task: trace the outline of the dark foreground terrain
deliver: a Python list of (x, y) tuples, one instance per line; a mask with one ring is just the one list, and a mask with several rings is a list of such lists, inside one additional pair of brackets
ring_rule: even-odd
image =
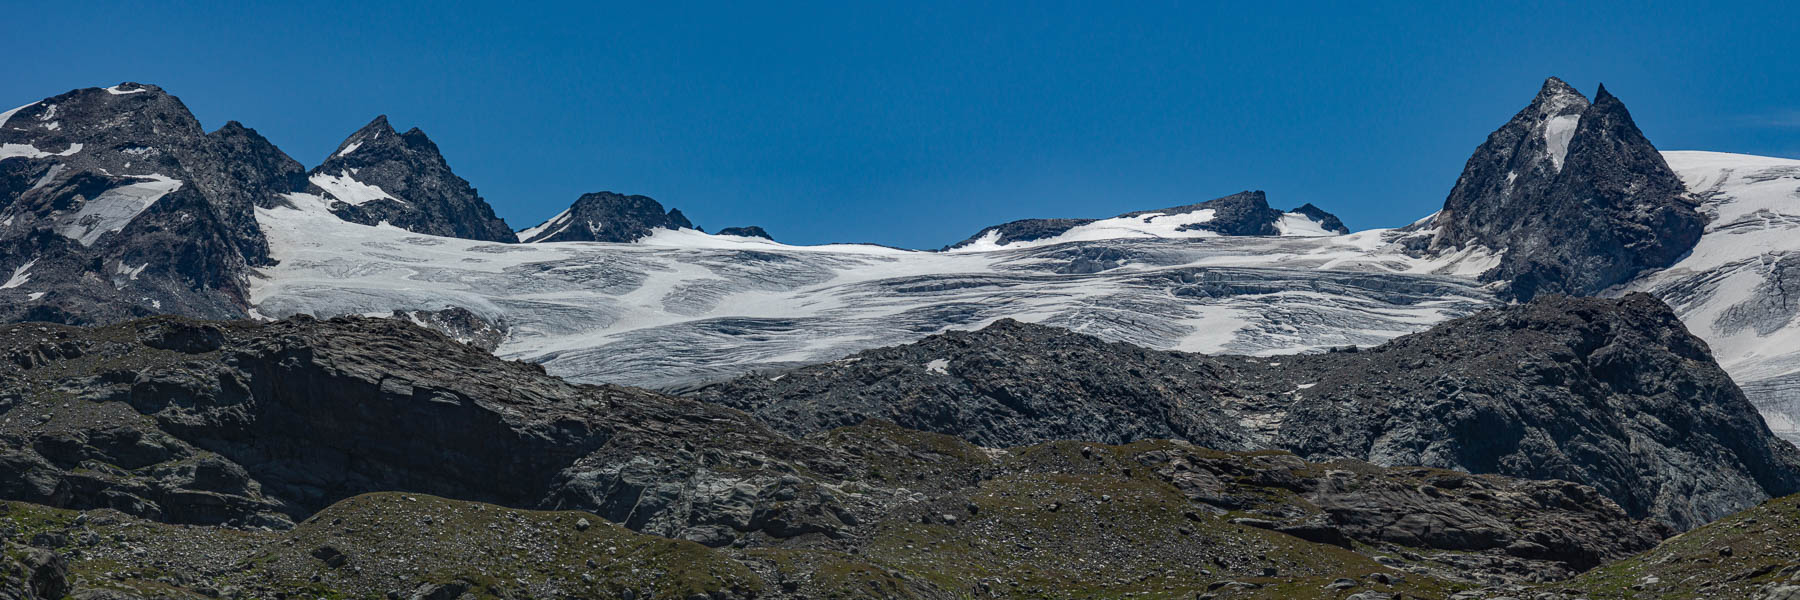
[[(626, 387), (574, 385), (401, 320), (356, 318), (252, 323), (162, 317), (91, 328), (32, 323), (0, 326), (0, 598), (1125, 598), (1266, 598), (1631, 597), (1639, 593), (1778, 593), (1794, 576), (1794, 500), (1766, 498), (1792, 492), (1800, 470), (1792, 448), (1775, 442), (1738, 391), (1660, 302), (1640, 296), (1619, 300), (1548, 298), (1467, 318), (1369, 350), (1262, 359), (1158, 353), (1014, 322), (863, 354), (846, 361), (704, 389), (697, 400)], [(1713, 512), (1746, 511), (1702, 527)]]

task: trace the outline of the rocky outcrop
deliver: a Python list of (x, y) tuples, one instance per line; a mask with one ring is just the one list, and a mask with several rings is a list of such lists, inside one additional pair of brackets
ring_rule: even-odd
[(765, 230), (759, 226), (747, 226), (745, 227), (727, 227), (720, 230), (715, 234), (745, 237), (754, 237), (766, 239), (773, 241), (772, 236)]
[(335, 152), (309, 173), (310, 191), (330, 201), (330, 211), (346, 220), (367, 225), (385, 223), (417, 233), (498, 242), (516, 242), (518, 238), (468, 182), (454, 174), (434, 143), (417, 127), (398, 134), (382, 114), (346, 139)]
[(536, 226), (519, 232), (520, 241), (528, 243), (572, 241), (631, 243), (649, 235), (656, 229), (691, 229), (694, 225), (677, 209), (670, 209), (665, 212), (661, 204), (649, 197), (638, 195), (628, 196), (609, 192), (583, 194), (571, 207), (547, 221)]
[(1560, 79), (1549, 78), (1533, 102), (1494, 133), (1472, 154), (1443, 207), (1433, 220), (1420, 224), (1408, 242), (1424, 253), (1451, 254), (1478, 246), (1501, 260), (1481, 276), (1488, 281), (1504, 281), (1512, 297), (1522, 300), (1549, 293), (1592, 295), (1629, 280), (1642, 272), (1671, 265), (1697, 242), (1706, 220), (1696, 209), (1698, 204), (1632, 120), (1623, 103), (1601, 86), (1592, 103)]
[(271, 264), (268, 245), (254, 219), (254, 207), (275, 205), (301, 181), (302, 168), (254, 131), (232, 121), (209, 135), (178, 99), (155, 86), (127, 83), (112, 87), (76, 90), (9, 111), (0, 120), (0, 266), (15, 276), (0, 291), (0, 320), (40, 320), (73, 323), (102, 323), (167, 312), (214, 318), (238, 317), (246, 314), (246, 268)]
[[(980, 242), (997, 246), (1051, 239), (1087, 227), (1102, 227), (1112, 231), (1112, 235), (1127, 237), (1170, 237), (1216, 235), (1239, 236), (1272, 236), (1290, 234), (1283, 226), (1283, 218), (1298, 218), (1317, 223), (1318, 228), (1328, 233), (1350, 233), (1338, 218), (1310, 204), (1285, 212), (1270, 207), (1263, 191), (1246, 191), (1195, 204), (1160, 209), (1129, 212), (1107, 219), (1026, 219), (985, 228), (970, 238), (947, 247), (951, 249), (964, 248)], [(1181, 224), (1164, 227), (1154, 221), (1171, 218), (1183, 219)]]
[(1417, 465), (1537, 479), (1562, 479), (1592, 485), (1636, 517), (1652, 517), (1684, 530), (1773, 496), (1800, 491), (1800, 453), (1771, 435), (1744, 396), (1667, 307), (1646, 294), (1613, 300), (1555, 297), (1477, 314), (1362, 351), (1256, 358), (1149, 351), (1038, 326), (1002, 321), (980, 331), (946, 333), (915, 344), (864, 352), (834, 363), (741, 378), (699, 390), (696, 397), (750, 411), (780, 430), (803, 434), (871, 417), (987, 443), (1011, 444), (1084, 437), (1113, 443), (1169, 435), (1223, 448), (1268, 447), (1314, 457), (1348, 456), (1388, 465)]
[(465, 308), (453, 306), (437, 310), (400, 310), (393, 313), (393, 318), (406, 320), (420, 326), (437, 332), (459, 342), (492, 352), (505, 341), (510, 329), (504, 319), (491, 319), (485, 318)]
[[(1119, 444), (1143, 439), (1179, 438), (1213, 449), (1245, 450), (1264, 445), (1223, 399), (1237, 395), (1229, 382), (1254, 365), (1245, 360), (1150, 350), (1124, 343), (1112, 343), (1060, 329), (1004, 319), (978, 331), (951, 331), (911, 344), (870, 350), (839, 361), (768, 375), (751, 375), (699, 390), (694, 397), (751, 412), (785, 432), (807, 434), (878, 418), (911, 428), (954, 435), (981, 445), (1001, 447), (1069, 439)], [(1276, 411), (1280, 404), (1271, 402), (1260, 411)]]
[[(10, 498), (76, 508), (109, 508), (169, 522), (282, 525), (357, 493), (398, 489), (520, 506), (548, 503), (587, 507), (608, 518), (665, 535), (678, 535), (697, 518), (672, 483), (697, 478), (749, 488), (775, 487), (780, 475), (707, 476), (740, 465), (778, 463), (820, 474), (840, 471), (843, 465), (749, 421), (734, 411), (631, 389), (570, 385), (532, 365), (500, 361), (483, 351), (396, 319), (292, 320), (266, 326), (243, 322), (214, 324), (164, 318), (93, 330), (27, 325), (0, 329), (0, 352), (10, 364), (0, 402), (10, 414), (44, 411), (0, 426), (8, 455), (0, 463)], [(735, 441), (728, 452), (702, 457), (686, 453), (688, 439)], [(79, 399), (67, 406), (47, 404), (64, 392)], [(773, 524), (746, 518), (744, 532)], [(779, 527), (797, 527), (811, 517), (795, 517)], [(91, 374), (70, 379), (68, 368)]]
[(1213, 210), (1213, 218), (1197, 224), (1180, 226), (1181, 230), (1208, 230), (1224, 235), (1256, 236), (1280, 234), (1276, 226), (1282, 211), (1270, 208), (1265, 193), (1259, 190), (1241, 192), (1201, 203), (1153, 210), (1137, 211), (1123, 214), (1118, 217), (1142, 217), (1150, 215), (1186, 214), (1204, 210)]
[(66, 562), (53, 551), (19, 544), (9, 541), (0, 541), (0, 600), (62, 600), (73, 590)]
[(1623, 597), (1668, 600), (1695, 598), (1746, 598), (1754, 600), (1788, 600), (1800, 597), (1800, 563), (1793, 558), (1800, 555), (1800, 495), (1776, 499), (1709, 524), (1648, 551), (1612, 564), (1605, 569), (1591, 571), (1574, 580), (1557, 584), (1567, 598), (1586, 597), (1600, 598), (1629, 589)]
[[(857, 589), (884, 589), (899, 597), (956, 598), (998, 589), (1133, 591), (1149, 588), (1193, 596), (1248, 577), (1265, 585), (1334, 592), (1349, 588), (1425, 596), (1452, 581), (1523, 582), (1564, 579), (1592, 559), (1615, 560), (1651, 546), (1660, 530), (1631, 518), (1586, 487), (1558, 482), (1531, 482), (1424, 469), (1386, 469), (1352, 461), (1309, 463), (1283, 453), (1223, 453), (1165, 440), (1121, 447), (1065, 442), (1000, 451), (874, 422), (805, 440), (853, 455), (862, 466), (829, 493), (848, 498), (885, 496), (881, 512), (857, 512), (836, 536), (796, 528), (793, 536), (747, 540), (749, 548), (718, 549), (636, 533), (589, 512), (523, 510), (405, 492), (362, 494), (331, 504), (290, 529), (171, 526), (103, 509), (80, 512), (0, 501), (0, 540), (30, 540), (21, 562), (67, 568), (47, 577), (82, 598), (101, 585), (119, 594), (176, 588), (206, 596), (279, 597), (300, 589), (349, 596), (453, 597), (466, 592), (501, 597), (629, 597), (674, 588), (721, 598), (812, 598), (844, 596)], [(775, 496), (798, 494), (817, 473), (795, 472)], [(728, 521), (738, 501), (694, 507)], [(156, 566), (145, 574), (118, 566)], [(423, 560), (433, 567), (423, 575), (413, 568)]]
[(1539, 479), (1564, 479), (1593, 485), (1636, 516), (1651, 516), (1684, 530), (1767, 499), (1800, 491), (1800, 452), (1773, 436), (1733, 381), (1714, 362), (1704, 342), (1691, 335), (1667, 306), (1645, 294), (1634, 294), (1615, 301), (1552, 297), (1520, 306), (1480, 313), (1363, 352), (1331, 354), (1286, 365), (1319, 384), (1299, 393), (1284, 418), (1277, 445), (1304, 454), (1353, 453), (1383, 464), (1421, 464)]
[(1302, 216), (1319, 224), (1320, 228), (1328, 232), (1339, 234), (1349, 234), (1350, 230), (1338, 217), (1310, 203), (1309, 202), (1287, 212)]
[[(1373, 567), (1367, 557), (1327, 552), (1311, 563), (1269, 554), (1298, 543), (1375, 547), (1381, 554), (1417, 553), (1447, 577), (1527, 578), (1527, 573), (1571, 573), (1599, 557), (1616, 557), (1657, 537), (1657, 527), (1637, 520), (1590, 488), (1483, 477), (1459, 479), (1454, 473), (1343, 462), (1320, 466), (1279, 452), (1227, 453), (1164, 440), (1120, 446), (1065, 441), (1002, 451), (876, 421), (797, 438), (776, 432), (737, 410), (630, 388), (568, 384), (529, 364), (508, 362), (400, 319), (292, 319), (275, 323), (206, 322), (163, 317), (95, 329), (29, 323), (0, 329), (0, 498), (200, 527), (177, 529), (187, 536), (216, 527), (289, 528), (354, 497), (375, 491), (399, 491), (528, 508), (580, 510), (640, 532), (719, 546), (742, 545), (846, 553), (907, 565), (902, 540), (928, 535), (940, 547), (999, 544), (1008, 555), (991, 564), (1022, 564), (1099, 581), (1110, 564), (1131, 553), (1119, 568), (1160, 569), (1199, 561), (1234, 574), (1283, 569), (1307, 576)], [(364, 560), (357, 546), (332, 542), (330, 552), (300, 548), (323, 565)], [(909, 567), (975, 585), (968, 564), (950, 562)], [(1156, 532), (1142, 539), (1100, 535), (1112, 529)], [(109, 560), (131, 555), (129, 546), (93, 550)], [(1134, 555), (1128, 549), (1153, 541), (1159, 553)], [(1426, 523), (1405, 520), (1413, 512), (1434, 515)]]

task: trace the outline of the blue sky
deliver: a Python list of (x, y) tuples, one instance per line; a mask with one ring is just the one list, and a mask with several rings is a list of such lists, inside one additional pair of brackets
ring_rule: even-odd
[(588, 191), (649, 194), (708, 228), (758, 223), (788, 242), (866, 241), (913, 247), (942, 247), (993, 223), (1027, 217), (1097, 216), (1200, 201), (1246, 189), (1264, 189), (1278, 208), (1317, 203), (1358, 229), (1405, 224), (1439, 207), (1470, 151), (1528, 101), (1546, 75), (1559, 75), (1590, 95), (1599, 82), (1621, 97), (1657, 146), (1800, 157), (1800, 21), (1780, 3), (1654, 2), (1612, 6), (1517, 3), (1236, 3), (845, 3), (786, 4), (388, 3), (95, 3), (72, 1), (11, 10), (19, 19), (0, 43), (0, 104), (12, 107), (75, 88), (134, 81), (158, 84), (181, 97), (209, 129), (234, 119), (258, 130), (310, 167), (376, 114), (388, 114), (397, 128), (421, 127), (515, 229), (534, 225)]

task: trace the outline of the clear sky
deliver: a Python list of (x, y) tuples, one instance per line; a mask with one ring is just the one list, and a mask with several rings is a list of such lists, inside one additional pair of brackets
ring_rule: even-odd
[(651, 195), (709, 229), (757, 223), (790, 243), (862, 241), (935, 249), (988, 225), (1019, 218), (1098, 216), (1205, 200), (1246, 189), (1264, 189), (1278, 208), (1317, 203), (1357, 229), (1405, 224), (1438, 208), (1471, 150), (1529, 100), (1546, 75), (1559, 75), (1588, 94), (1602, 81), (1623, 100), (1657, 146), (1800, 157), (1800, 22), (1791, 5), (1703, 2), (1593, 3), (1327, 3), (981, 2), (659, 3), (330, 3), (65, 3), (8, 4), (10, 26), (0, 45), (0, 102), (6, 109), (72, 89), (133, 81), (159, 84), (183, 99), (209, 129), (234, 119), (254, 127), (310, 168), (376, 114), (388, 114), (397, 128), (421, 127), (514, 229), (535, 225), (586, 192), (604, 190)]

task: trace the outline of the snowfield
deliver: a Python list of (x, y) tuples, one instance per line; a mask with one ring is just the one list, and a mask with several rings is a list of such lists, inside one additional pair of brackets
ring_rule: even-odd
[(1715, 357), (1762, 410), (1771, 428), (1784, 437), (1800, 443), (1800, 328), (1795, 319), (1800, 313), (1800, 275), (1800, 160), (1720, 153), (1675, 151), (1663, 153), (1672, 168), (1703, 201), (1701, 209), (1710, 219), (1704, 235), (1689, 255), (1670, 267), (1634, 282), (1629, 288), (1654, 293), (1675, 308), (1690, 330), (1707, 341)]
[[(989, 238), (948, 252), (922, 252), (853, 244), (793, 246), (762, 239), (666, 229), (633, 244), (573, 243), (502, 244), (420, 235), (389, 226), (368, 227), (343, 221), (327, 212), (325, 198), (295, 194), (292, 208), (260, 209), (257, 215), (280, 265), (263, 270), (251, 289), (257, 314), (274, 319), (302, 312), (324, 316), (463, 307), (508, 331), (498, 355), (543, 363), (553, 373), (579, 381), (669, 387), (835, 359), (860, 350), (907, 342), (948, 329), (973, 329), (1009, 316), (1154, 348), (1267, 355), (1381, 342), (1496, 303), (1476, 277), (1500, 263), (1501, 253), (1477, 245), (1427, 260), (1403, 254), (1397, 239), (1437, 234), (1427, 226), (1332, 235), (1297, 213), (1281, 220), (1282, 237), (1234, 237), (1180, 227), (1207, 220), (1209, 211), (1095, 221), (1051, 238), (998, 246)], [(1615, 291), (1650, 291), (1669, 302), (1764, 412), (1773, 429), (1800, 440), (1800, 303), (1787, 300), (1800, 295), (1800, 161), (1706, 152), (1667, 152), (1668, 162), (1703, 201), (1711, 222), (1699, 245), (1679, 263)], [(558, 214), (520, 237), (568, 225), (568, 214)]]
[(1009, 316), (1157, 348), (1262, 354), (1373, 344), (1492, 304), (1492, 295), (1471, 280), (1412, 272), (1418, 261), (1404, 255), (1370, 253), (1367, 236), (1265, 238), (1103, 239), (979, 252), (922, 252), (855, 244), (796, 247), (758, 238), (708, 235), (694, 230), (662, 230), (634, 244), (576, 242), (503, 244), (421, 235), (390, 226), (364, 227), (331, 216), (322, 197), (295, 194), (290, 207), (257, 211), (279, 266), (263, 270), (251, 291), (258, 314), (274, 319), (302, 312), (322, 316), (463, 307), (510, 330), (498, 355), (544, 363), (551, 372), (574, 379), (667, 387), (797, 364), (833, 360), (859, 350), (906, 342), (951, 328), (972, 329)]

